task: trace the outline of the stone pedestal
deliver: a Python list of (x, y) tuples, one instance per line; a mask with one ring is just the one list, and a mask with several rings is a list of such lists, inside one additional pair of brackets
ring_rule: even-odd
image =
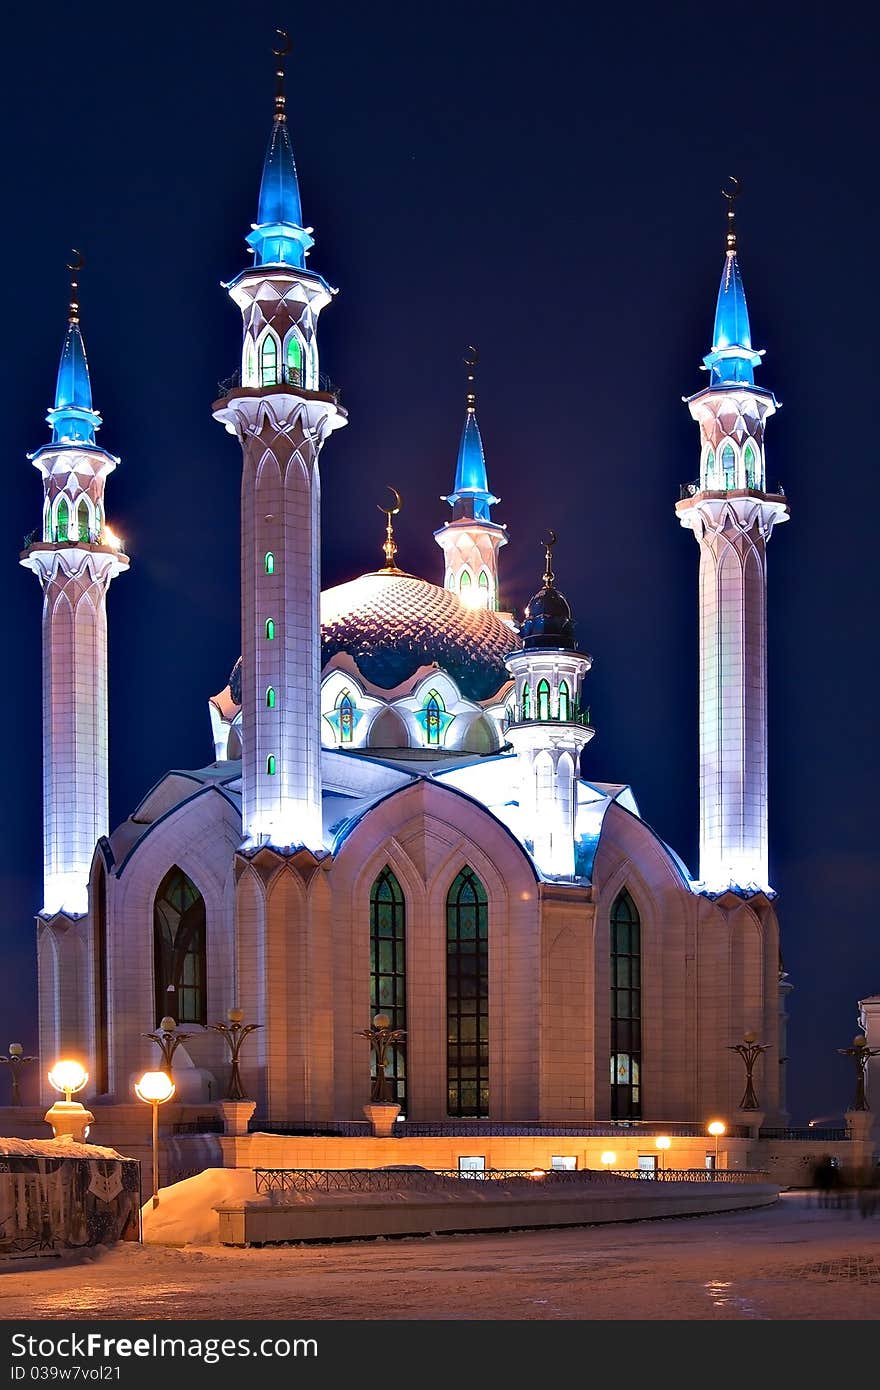
[(873, 1112), (866, 1110), (847, 1110), (845, 1114), (846, 1127), (850, 1142), (852, 1169), (860, 1170), (874, 1165), (874, 1146), (872, 1134), (874, 1119)]
[(756, 1140), (759, 1136), (759, 1131), (764, 1121), (766, 1112), (762, 1110), (752, 1110), (738, 1109), (736, 1112), (735, 1123), (740, 1126), (748, 1127), (749, 1139)]
[(43, 1120), (51, 1126), (55, 1138), (67, 1136), (79, 1142), (86, 1142), (89, 1129), (95, 1118), (92, 1112), (84, 1108), (81, 1103), (74, 1101), (62, 1101), (58, 1100), (46, 1113)]
[(373, 1137), (385, 1138), (393, 1136), (396, 1120), (401, 1108), (397, 1102), (371, 1102), (363, 1105), (363, 1112), (370, 1124)]
[(250, 1100), (232, 1100), (226, 1099), (218, 1102), (218, 1109), (224, 1124), (224, 1134), (229, 1135), (246, 1135), (248, 1131), (248, 1124), (254, 1113), (257, 1104)]

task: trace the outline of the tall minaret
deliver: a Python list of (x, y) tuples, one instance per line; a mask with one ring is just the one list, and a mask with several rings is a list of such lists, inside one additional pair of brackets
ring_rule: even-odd
[(485, 458), (476, 412), (475, 371), (478, 361), (477, 349), (471, 346), (464, 362), (468, 369), (465, 419), (459, 447), (454, 492), (443, 498), (453, 509), (452, 520), (434, 533), (435, 539), (444, 552), (445, 564), (444, 586), (472, 606), (499, 610), (498, 551), (508, 541), (506, 527), (491, 521), (491, 507), (500, 500), (489, 491)]
[(726, 251), (716, 310), (712, 351), (703, 359), (710, 376), (709, 386), (685, 400), (701, 431), (700, 478), (676, 507), (681, 524), (693, 530), (700, 547), (699, 591), (700, 693), (700, 880), (708, 891), (768, 889), (766, 547), (774, 525), (789, 519), (788, 503), (783, 495), (766, 491), (764, 424), (778, 407), (771, 392), (754, 384), (754, 370), (763, 355), (752, 348), (746, 300), (738, 261), (734, 201), (740, 189), (732, 179), (728, 199)]
[(334, 293), (322, 277), (305, 269), (305, 258), (314, 241), (303, 223), (298, 182), (285, 109), (283, 58), (291, 47), (287, 34), (278, 62), (274, 120), (263, 169), (257, 220), (247, 238), (255, 263), (225, 287), (242, 312), (244, 324), (241, 379), (214, 407), (214, 415), (239, 439), (243, 454), (241, 505), (242, 699), (242, 808), (245, 845), (322, 847), (320, 759), (320, 492), (318, 456), (326, 435), (347, 423), (332, 387), (320, 387), (316, 333), (318, 315)]
[(59, 365), (54, 406), (47, 414), (53, 441), (29, 456), (42, 475), (44, 496), (41, 535), (23, 550), (20, 563), (37, 573), (43, 592), (43, 808), (44, 914), (83, 914), (88, 909), (88, 877), (95, 844), (108, 830), (107, 643), (106, 597), (110, 580), (130, 563), (105, 521), (104, 484), (120, 460), (94, 442), (102, 417), (93, 409), (89, 373), (79, 322), (77, 273), (82, 269), (82, 257), (74, 252), (68, 325)]
[(590, 656), (577, 650), (569, 603), (555, 585), (551, 551), (556, 539), (554, 533), (546, 547), (543, 586), (528, 603), (520, 632), (522, 647), (508, 656), (505, 662), (516, 683), (507, 735), (516, 752), (520, 766), (520, 803), (523, 831), (539, 870), (550, 877), (572, 877), (575, 871), (574, 837), (577, 807), (576, 792), (581, 752), (595, 733), (581, 704), (583, 679), (592, 664)]

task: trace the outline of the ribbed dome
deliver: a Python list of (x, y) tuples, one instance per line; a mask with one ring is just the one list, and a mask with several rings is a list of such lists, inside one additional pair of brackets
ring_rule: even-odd
[[(465, 697), (477, 701), (490, 698), (510, 679), (503, 658), (517, 646), (516, 635), (495, 612), (467, 607), (454, 593), (406, 573), (374, 572), (321, 593), (322, 666), (339, 652), (349, 653), (366, 679), (382, 689), (391, 689), (410, 677), (420, 666), (435, 664), (451, 676)], [(230, 677), (233, 698), (240, 703), (241, 693), (240, 662)]]
[(551, 648), (575, 649), (574, 626), (569, 605), (564, 596), (552, 583), (547, 584), (533, 596), (526, 608), (520, 635), (524, 649)]

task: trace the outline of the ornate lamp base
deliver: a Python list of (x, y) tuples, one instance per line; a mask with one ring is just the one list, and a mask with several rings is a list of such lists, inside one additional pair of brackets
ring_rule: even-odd
[(402, 1107), (397, 1102), (369, 1102), (362, 1107), (364, 1115), (370, 1123), (373, 1137), (392, 1137), (394, 1133), (395, 1123)]

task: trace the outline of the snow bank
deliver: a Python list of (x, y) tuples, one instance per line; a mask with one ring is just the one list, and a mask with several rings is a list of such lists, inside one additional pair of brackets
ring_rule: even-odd
[(29, 1156), (45, 1158), (65, 1158), (120, 1159), (125, 1157), (113, 1149), (95, 1144), (76, 1141), (69, 1136), (62, 1136), (57, 1138), (47, 1139), (23, 1139), (0, 1137), (0, 1156)]
[(154, 1209), (150, 1198), (142, 1208), (144, 1243), (175, 1246), (218, 1244), (219, 1221), (214, 1208), (221, 1201), (254, 1197), (255, 1191), (254, 1173), (252, 1169), (207, 1168), (199, 1174), (159, 1190), (160, 1205)]

